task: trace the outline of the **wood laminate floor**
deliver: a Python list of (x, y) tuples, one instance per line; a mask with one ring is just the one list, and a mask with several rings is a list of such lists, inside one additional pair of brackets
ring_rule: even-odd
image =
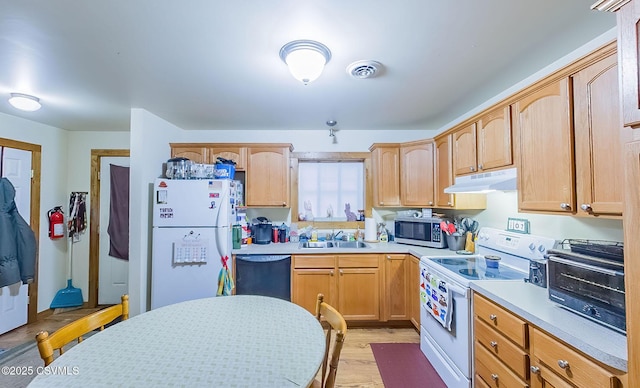
[[(349, 328), (341, 354), (336, 383), (336, 387), (384, 387), (372, 352), (369, 343), (377, 343), (402, 342), (407, 343), (419, 343), (419, 334), (414, 328)], [(43, 329), (52, 332), (68, 323), (99, 309), (78, 309), (57, 314), (53, 314), (36, 323), (23, 326), (0, 336), (0, 348), (8, 349), (35, 340), (36, 334)]]

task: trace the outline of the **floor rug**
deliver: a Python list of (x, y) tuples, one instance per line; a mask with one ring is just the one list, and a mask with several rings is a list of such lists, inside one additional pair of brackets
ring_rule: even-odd
[(445, 384), (421, 351), (419, 343), (371, 343), (370, 345), (383, 381), (385, 388), (399, 388), (416, 387), (439, 388), (446, 388)]

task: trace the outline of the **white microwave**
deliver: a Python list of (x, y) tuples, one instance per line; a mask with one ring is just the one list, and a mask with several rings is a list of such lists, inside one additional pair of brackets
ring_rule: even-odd
[(433, 217), (427, 217), (423, 218), (417, 217), (399, 217), (395, 219), (395, 231), (394, 238), (396, 242), (401, 243), (436, 248), (446, 248), (447, 245), (444, 233), (441, 229), (440, 224), (444, 219)]

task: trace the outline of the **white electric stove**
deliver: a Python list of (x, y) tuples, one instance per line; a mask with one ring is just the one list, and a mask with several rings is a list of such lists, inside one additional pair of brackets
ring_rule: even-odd
[[(525, 281), (529, 276), (530, 261), (544, 261), (546, 251), (555, 247), (556, 241), (550, 238), (526, 234), (514, 233), (492, 228), (485, 227), (480, 229), (476, 243), (476, 253), (472, 255), (440, 256), (425, 256), (421, 258), (421, 349), (434, 368), (449, 388), (463, 387), (467, 388), (471, 387), (472, 365), (472, 323), (470, 282), (502, 280)], [(450, 308), (450, 325), (446, 324), (445, 320), (436, 318), (429, 312), (435, 308), (443, 312)], [(485, 259), (486, 255), (499, 257), (497, 268), (488, 267)], [(443, 298), (443, 290), (448, 297)]]

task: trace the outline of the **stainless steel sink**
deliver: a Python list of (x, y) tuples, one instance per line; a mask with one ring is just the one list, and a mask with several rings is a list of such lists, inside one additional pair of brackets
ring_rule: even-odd
[(333, 244), (336, 244), (336, 247), (341, 248), (369, 248), (369, 247), (366, 243), (359, 241), (337, 241)]
[(299, 243), (299, 248), (361, 248), (370, 248), (366, 243), (359, 241), (319, 241), (315, 242), (308, 241)]
[(333, 248), (334, 246), (334, 242), (330, 241), (318, 241), (316, 242), (307, 241), (303, 242), (300, 242), (299, 247), (300, 248)]

